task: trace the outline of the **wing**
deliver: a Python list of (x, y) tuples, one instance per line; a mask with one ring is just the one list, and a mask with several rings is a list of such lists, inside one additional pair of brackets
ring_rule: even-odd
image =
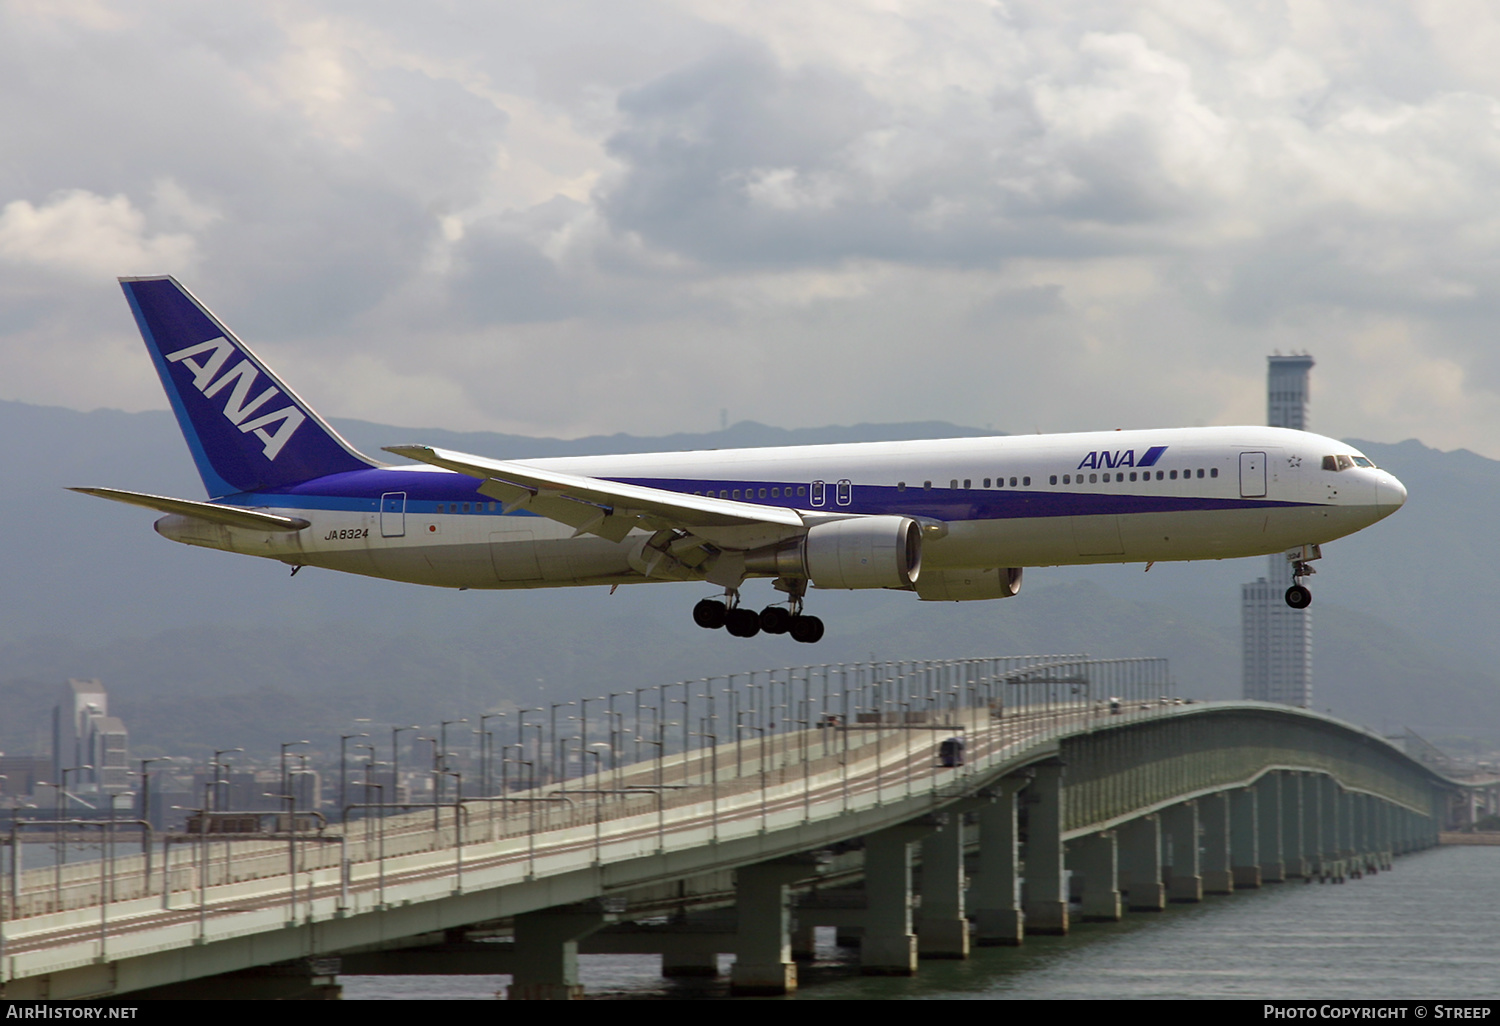
[(540, 469), (524, 463), (494, 460), (441, 449), (411, 445), (386, 447), (386, 451), (483, 480), (479, 492), (503, 502), (506, 513), (521, 508), (575, 528), (575, 535), (589, 533), (619, 542), (635, 527), (654, 533), (647, 546), (657, 554), (644, 554), (649, 573), (667, 557), (693, 575), (718, 583), (737, 582), (743, 576), (744, 552), (802, 536), (813, 522), (841, 517), (677, 492)]
[(255, 530), (286, 532), (300, 531), (311, 523), (303, 518), (282, 516), (257, 510), (106, 488), (85, 488), (75, 487), (70, 490), (170, 514), (178, 514), (225, 525)]

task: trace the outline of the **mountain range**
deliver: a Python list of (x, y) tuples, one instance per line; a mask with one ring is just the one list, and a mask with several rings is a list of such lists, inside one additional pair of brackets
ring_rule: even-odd
[[(151, 531), (152, 514), (67, 492), (67, 485), (109, 486), (197, 498), (203, 491), (170, 413), (69, 410), (0, 401), (0, 431), (12, 442), (0, 450), (0, 519), (9, 537), (0, 589), (0, 749), (9, 754), (44, 753), (54, 688), (67, 677), (101, 677), (139, 755), (242, 746), (255, 752), (296, 736), (348, 734), (351, 723), (423, 723), (500, 708), (598, 695), (656, 683), (807, 663), (1061, 652), (1170, 658), (1180, 695), (1231, 698), (1240, 694), (1239, 585), (1266, 574), (1265, 558), (1201, 563), (1031, 569), (1019, 597), (1002, 602), (922, 603), (897, 593), (814, 593), (815, 610), (829, 625), (826, 639), (814, 647), (766, 636), (745, 640), (693, 627), (688, 611), (705, 588), (682, 584), (515, 592), (443, 591), (306, 569), (293, 580), (282, 564), (174, 545)], [(1314, 705), (1388, 733), (1408, 727), (1459, 746), (1500, 743), (1500, 593), (1489, 519), (1500, 506), (1500, 463), (1466, 451), (1442, 452), (1407, 441), (1353, 443), (1405, 482), (1411, 496), (1401, 512), (1356, 536), (1326, 546), (1314, 580)], [(982, 435), (992, 432), (940, 423), (864, 425), (791, 431), (745, 421), (711, 433), (645, 438), (623, 435), (567, 440), (406, 428), (341, 419), (334, 424), (361, 450), (417, 441), (501, 458)], [(770, 599), (768, 585), (751, 582), (750, 600)]]

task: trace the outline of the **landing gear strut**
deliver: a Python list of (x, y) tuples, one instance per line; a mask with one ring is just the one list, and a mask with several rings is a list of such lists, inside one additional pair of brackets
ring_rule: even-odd
[(1309, 565), (1311, 561), (1321, 558), (1320, 545), (1306, 545), (1286, 555), (1292, 566), (1293, 583), (1285, 592), (1285, 601), (1290, 608), (1301, 610), (1310, 606), (1312, 599), (1310, 590), (1301, 583), (1304, 579), (1316, 573), (1316, 569)]
[(802, 600), (808, 584), (804, 580), (777, 579), (774, 587), (790, 595), (787, 603), (770, 605), (758, 613), (739, 604), (738, 589), (726, 589), (724, 599), (703, 599), (693, 608), (693, 620), (701, 627), (708, 629), (725, 628), (732, 636), (749, 638), (761, 632), (774, 635), (790, 634), (795, 641), (813, 644), (823, 637), (825, 629), (820, 618), (802, 614)]

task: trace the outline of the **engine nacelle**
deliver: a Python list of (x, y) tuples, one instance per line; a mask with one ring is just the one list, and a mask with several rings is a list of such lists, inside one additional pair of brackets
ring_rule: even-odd
[(1013, 597), (1020, 591), (1023, 572), (1021, 567), (929, 571), (923, 574), (916, 584), (919, 599), (926, 601), (961, 601), (984, 600)]
[(919, 580), (922, 538), (920, 526), (909, 518), (897, 516), (875, 516), (829, 522), (812, 526), (803, 543), (804, 557), (807, 576), (816, 587), (831, 589), (911, 588)]
[(744, 568), (749, 574), (808, 580), (817, 587), (827, 589), (911, 589), (920, 578), (922, 528), (915, 520), (900, 516), (870, 516), (833, 521), (812, 526), (802, 538), (746, 552)]

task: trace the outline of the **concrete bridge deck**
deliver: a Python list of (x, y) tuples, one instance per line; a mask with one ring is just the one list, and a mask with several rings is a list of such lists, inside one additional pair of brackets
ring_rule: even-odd
[[(861, 932), (862, 968), (873, 973), (913, 973), (919, 957), (965, 957), (971, 943), (1019, 943), (1026, 932), (1067, 932), (1070, 914), (1102, 919), (1291, 877), (1341, 878), (1388, 867), (1392, 856), (1433, 844), (1461, 788), (1372, 734), (1314, 712), (1253, 703), (1176, 703), (1136, 696), (1120, 703), (1093, 697), (1058, 668), (1040, 668), (1031, 679), (1057, 685), (1050, 700), (998, 710), (991, 689), (956, 690), (915, 715), (910, 704), (796, 729), (659, 757), (551, 787), (273, 838), (215, 836), (179, 842), (151, 866), (140, 856), (13, 873), (5, 896), (0, 976), (6, 998), (95, 998), (185, 984), (270, 965), (292, 965), (304, 983), (328, 977), (331, 957), (396, 967), (478, 961), (513, 976), (512, 997), (577, 996), (576, 953), (585, 949), (660, 951), (667, 970), (709, 971), (717, 951), (734, 951), (736, 990), (776, 993), (795, 986), (794, 943), (819, 924)], [(645, 928), (623, 925), (633, 918), (733, 901), (732, 929), (682, 922)], [(479, 925), (504, 927), (513, 944), (454, 944)], [(952, 736), (966, 740), (964, 765), (941, 766), (938, 746)], [(915, 915), (914, 868), (920, 867), (920, 922)]]

